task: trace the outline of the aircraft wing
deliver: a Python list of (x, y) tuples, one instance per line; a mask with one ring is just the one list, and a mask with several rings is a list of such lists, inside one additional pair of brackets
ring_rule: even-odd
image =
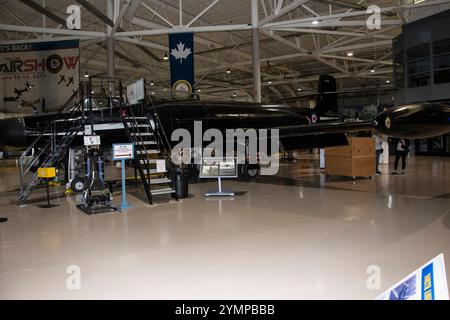
[(290, 126), (273, 127), (269, 129), (278, 129), (280, 141), (285, 150), (292, 150), (299, 149), (321, 147), (319, 148), (343, 145), (348, 145), (347, 136), (347, 132), (370, 131), (373, 129), (373, 125), (372, 121), (353, 121), (349, 122), (341, 121), (339, 122), (331, 122), (312, 124), (308, 125)]

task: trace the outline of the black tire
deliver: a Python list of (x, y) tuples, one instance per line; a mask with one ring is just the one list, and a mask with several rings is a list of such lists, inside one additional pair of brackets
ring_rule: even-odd
[(257, 164), (244, 164), (241, 168), (241, 172), (244, 177), (250, 178), (254, 178), (258, 176), (260, 171), (260, 166)]
[(71, 187), (74, 192), (79, 193), (83, 192), (84, 188), (85, 180), (81, 178), (74, 178), (71, 183)]

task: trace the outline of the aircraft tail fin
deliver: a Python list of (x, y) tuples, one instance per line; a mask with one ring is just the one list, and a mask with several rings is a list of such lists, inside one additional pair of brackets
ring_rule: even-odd
[(337, 114), (338, 110), (337, 105), (336, 80), (333, 76), (329, 75), (320, 75), (319, 79), (318, 88), (318, 95), (316, 100), (316, 104), (315, 111), (319, 116), (322, 116), (331, 113)]

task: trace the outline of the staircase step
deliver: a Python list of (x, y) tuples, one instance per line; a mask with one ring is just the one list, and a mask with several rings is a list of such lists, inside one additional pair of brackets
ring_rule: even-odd
[(155, 159), (148, 159), (146, 160), (140, 160), (140, 163), (143, 164), (147, 163), (151, 164), (155, 164), (157, 160)]
[(166, 188), (162, 189), (159, 189), (151, 190), (151, 194), (154, 196), (155, 195), (159, 195), (175, 193), (175, 190), (171, 188)]
[(130, 129), (130, 127), (147, 128), (150, 128), (150, 125), (148, 124), (139, 124), (127, 123), (127, 125)]
[(150, 179), (150, 184), (153, 185), (158, 184), (171, 183), (172, 181), (170, 179), (166, 178), (161, 178), (159, 179)]
[(143, 172), (145, 175), (150, 174), (162, 174), (168, 172), (166, 171), (161, 171), (159, 172), (155, 169), (151, 170), (153, 169), (149, 170), (149, 172), (145, 169), (144, 168)]
[(125, 118), (128, 120), (148, 120), (148, 118), (146, 117), (138, 117), (140, 116), (136, 117), (129, 117), (129, 116)]
[(158, 144), (154, 141), (136, 141), (135, 143), (139, 145), (155, 145)]
[(160, 152), (160, 150), (136, 150), (136, 154), (141, 154), (139, 155), (146, 154), (159, 154)]
[(130, 135), (135, 136), (153, 136), (153, 133), (149, 132), (145, 132), (139, 133), (131, 132)]

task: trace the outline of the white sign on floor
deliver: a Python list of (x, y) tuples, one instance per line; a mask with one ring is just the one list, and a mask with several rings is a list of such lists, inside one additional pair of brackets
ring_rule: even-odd
[(442, 253), (391, 287), (382, 294), (375, 299), (377, 300), (449, 300), (448, 286), (446, 276), (444, 259), (444, 255)]

